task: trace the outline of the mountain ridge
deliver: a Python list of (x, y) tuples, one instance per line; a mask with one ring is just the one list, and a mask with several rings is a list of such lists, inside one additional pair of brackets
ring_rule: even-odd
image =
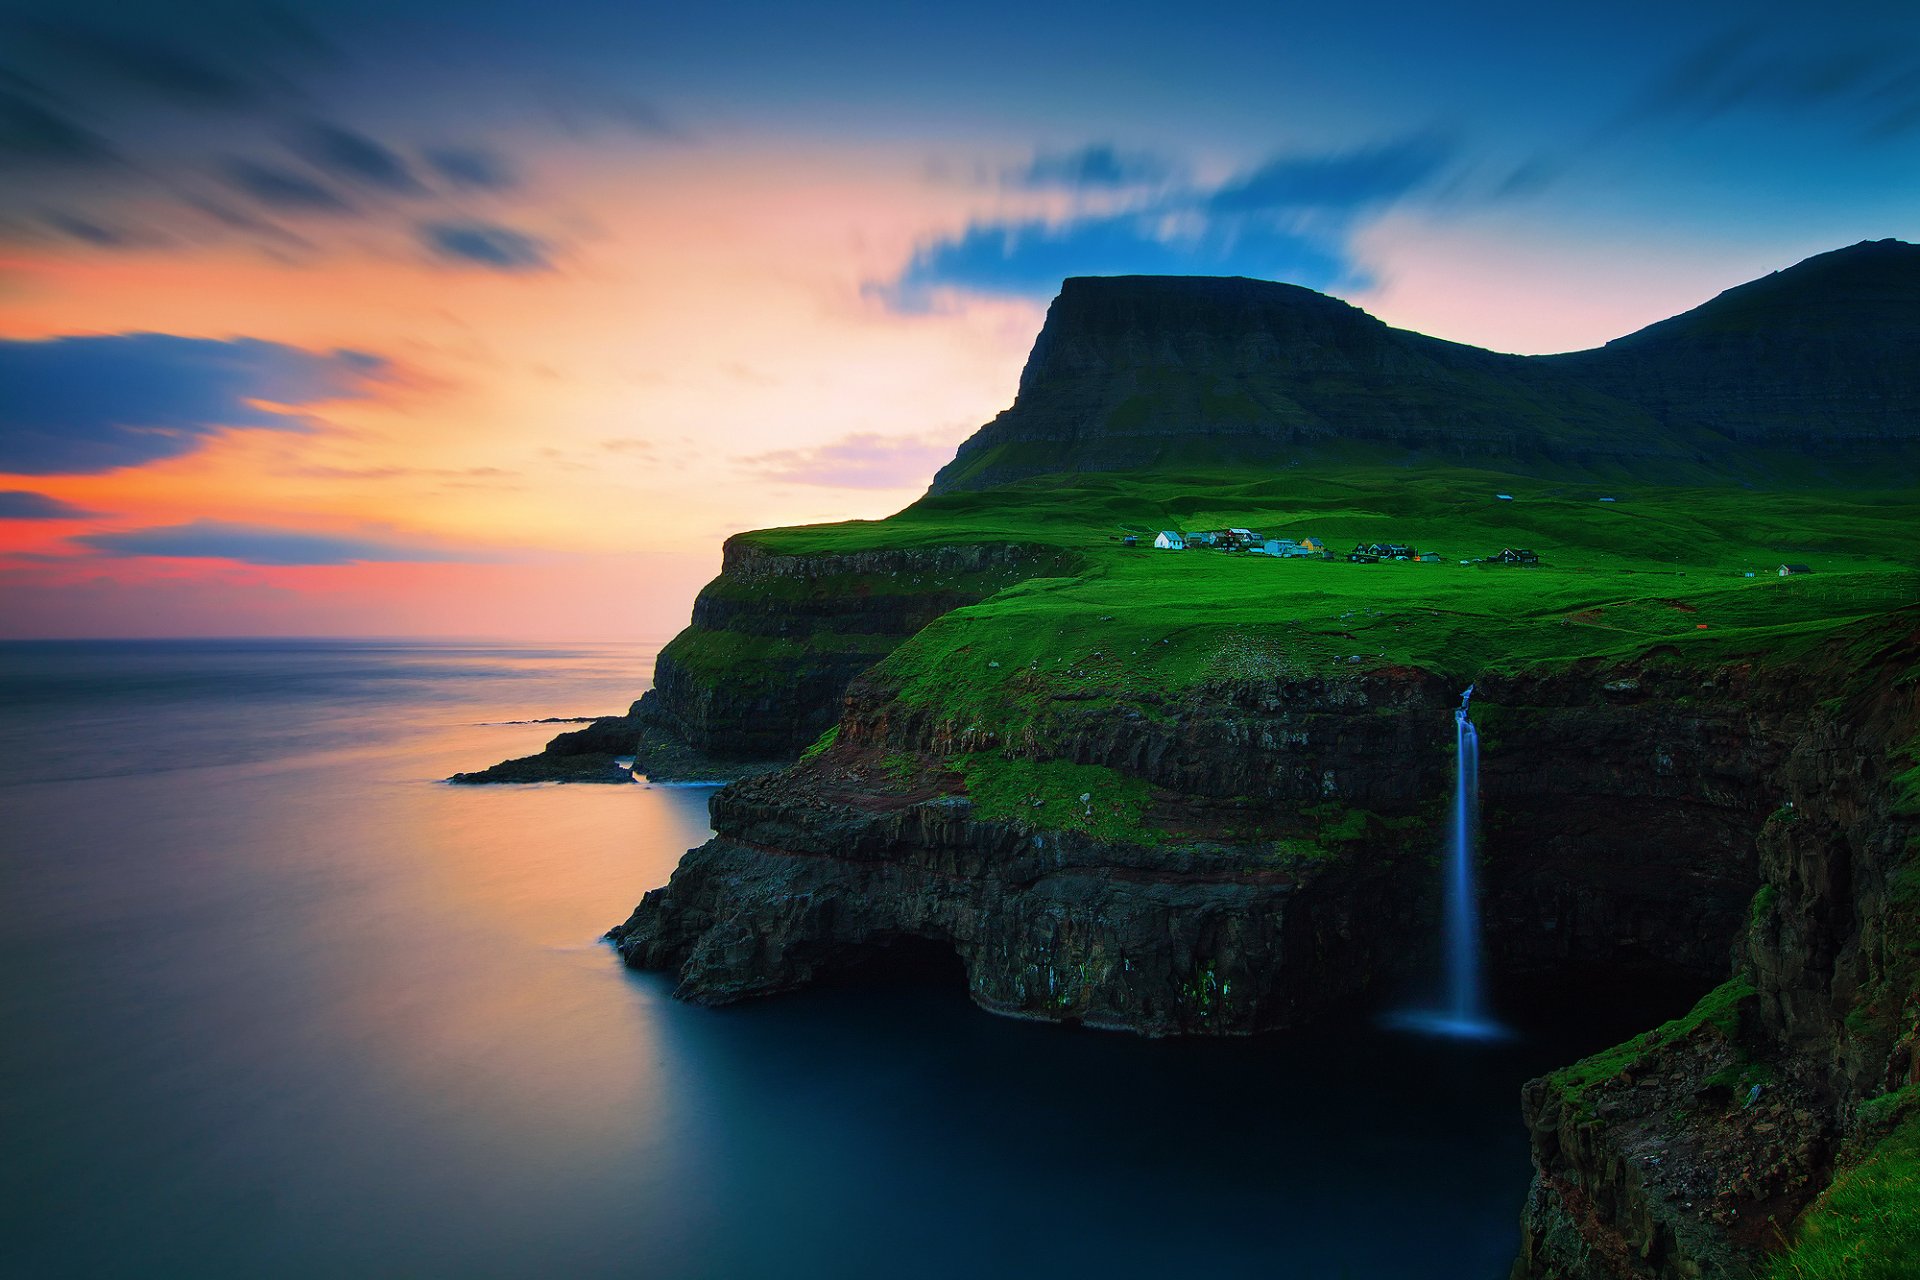
[(1835, 250), (1723, 292), (1697, 307), (1591, 350), (1540, 356), (1510, 355), (1394, 327), (1351, 304), (1300, 286), (1240, 277), (1121, 276), (1068, 278), (1050, 308), (1009, 407), (968, 439), (930, 485), (930, 494), (983, 489), (1049, 472), (1138, 470), (1182, 462), (1271, 464), (1344, 447), (1371, 447), (1527, 470), (1559, 466), (1668, 468), (1694, 475), (1776, 473), (1795, 464), (1770, 454), (1831, 455), (1849, 445), (1878, 450), (1909, 473), (1920, 454), (1920, 246), (1882, 239)]

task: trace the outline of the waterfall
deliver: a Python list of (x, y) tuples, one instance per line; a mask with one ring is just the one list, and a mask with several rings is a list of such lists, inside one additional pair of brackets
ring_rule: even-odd
[(1484, 1015), (1480, 968), (1479, 915), (1474, 866), (1478, 818), (1478, 733), (1469, 713), (1473, 686), (1468, 686), (1456, 711), (1456, 781), (1446, 860), (1446, 940), (1447, 988), (1451, 1018), (1463, 1025), (1480, 1024)]
[(1455, 788), (1444, 857), (1444, 997), (1438, 1007), (1406, 1011), (1390, 1017), (1389, 1024), (1406, 1029), (1458, 1037), (1489, 1039), (1503, 1037), (1506, 1031), (1487, 1017), (1481, 970), (1479, 906), (1476, 886), (1475, 863), (1478, 829), (1478, 736), (1469, 711), (1474, 686), (1468, 685), (1454, 714), (1456, 746)]

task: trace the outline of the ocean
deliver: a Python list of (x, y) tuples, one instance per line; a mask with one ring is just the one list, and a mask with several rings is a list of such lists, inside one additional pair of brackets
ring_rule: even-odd
[(627, 972), (599, 938), (708, 834), (706, 786), (448, 787), (446, 775), (532, 751), (562, 726), (508, 722), (620, 711), (643, 689), (657, 645), (523, 647), (366, 641), (163, 641), (0, 644), (0, 1274), (9, 1277), (902, 1277), (1047, 1276), (1502, 1277), (1513, 1255), (1530, 1169), (1516, 1095), (1524, 1078), (1617, 1038), (1618, 1027), (1476, 1044), (1421, 1039), (1358, 1024), (1228, 1043), (1164, 1042), (999, 1019), (973, 1008), (956, 984), (845, 986), (716, 1011), (675, 1003), (668, 976)]

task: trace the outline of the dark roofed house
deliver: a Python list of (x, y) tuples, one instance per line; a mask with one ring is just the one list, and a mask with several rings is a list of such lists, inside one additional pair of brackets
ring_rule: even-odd
[(1538, 555), (1532, 550), (1508, 547), (1503, 549), (1497, 554), (1487, 558), (1493, 562), (1507, 564), (1536, 565), (1539, 561)]
[(1784, 563), (1779, 566), (1778, 575), (1782, 577), (1811, 573), (1810, 567), (1804, 564), (1792, 563)]

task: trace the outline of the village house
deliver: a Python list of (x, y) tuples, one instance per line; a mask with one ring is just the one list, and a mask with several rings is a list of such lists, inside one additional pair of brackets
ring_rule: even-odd
[(1308, 536), (1299, 540), (1300, 555), (1313, 556), (1326, 555), (1327, 549), (1323, 540)]
[(1153, 545), (1158, 549), (1179, 550), (1185, 549), (1187, 544), (1184, 537), (1179, 531), (1162, 531), (1156, 535)]
[(1539, 560), (1538, 555), (1532, 550), (1508, 547), (1494, 555), (1486, 558), (1489, 562), (1505, 564), (1538, 565)]
[(1794, 563), (1782, 563), (1778, 569), (1778, 576), (1784, 577), (1805, 574), (1811, 572), (1809, 565)]

